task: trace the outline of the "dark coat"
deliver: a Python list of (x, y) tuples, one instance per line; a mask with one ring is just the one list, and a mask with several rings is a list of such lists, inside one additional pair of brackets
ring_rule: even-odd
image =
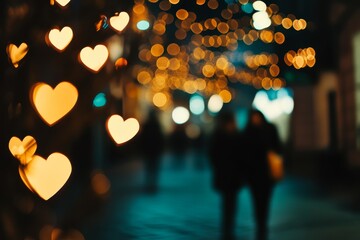
[(150, 114), (150, 118), (145, 122), (140, 130), (140, 150), (142, 153), (147, 159), (147, 161), (152, 161), (157, 160), (164, 150), (165, 142), (165, 136), (161, 127), (160, 123), (155, 116), (151, 115)]
[(243, 171), (242, 164), (242, 154), (238, 147), (241, 140), (238, 131), (227, 131), (221, 127), (218, 127), (212, 134), (209, 141), (208, 150), (210, 165), (212, 169), (213, 176), (212, 180), (213, 186), (216, 190), (223, 192), (228, 191), (238, 190), (243, 182), (242, 180), (244, 175), (242, 172)]
[(267, 159), (267, 151), (272, 150), (281, 154), (282, 150), (281, 142), (278, 135), (275, 125), (266, 122), (263, 126), (249, 126), (245, 129), (243, 134), (244, 142), (243, 148), (245, 152), (246, 169), (246, 179), (252, 183), (255, 182), (260, 182), (264, 183), (267, 182), (271, 183), (270, 171)]

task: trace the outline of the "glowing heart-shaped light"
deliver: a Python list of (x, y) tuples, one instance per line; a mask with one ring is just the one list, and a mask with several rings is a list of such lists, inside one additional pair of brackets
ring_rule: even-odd
[(13, 44), (9, 44), (7, 47), (7, 51), (9, 58), (11, 61), (14, 67), (16, 68), (19, 66), (19, 62), (24, 58), (28, 51), (28, 45), (25, 43), (21, 43), (19, 47)]
[(36, 110), (42, 119), (50, 126), (54, 124), (67, 114), (75, 105), (77, 101), (78, 97), (78, 92), (75, 86), (68, 82), (60, 82), (54, 89), (47, 84), (43, 83), (39, 83), (34, 86), (32, 90), (31, 97), (32, 102)]
[(10, 151), (14, 157), (18, 159), (22, 165), (25, 165), (32, 160), (32, 158), (35, 153), (37, 148), (37, 144), (35, 139), (31, 136), (27, 136), (22, 140), (20, 140), (20, 139), (16, 137), (12, 137), (9, 142), (8, 146)]
[(67, 26), (65, 28), (64, 26), (61, 30), (57, 29), (54, 29), (50, 30), (49, 34), (47, 35), (47, 39), (51, 46), (53, 46), (56, 50), (61, 52), (62, 51), (68, 46), (71, 41), (73, 37), (73, 32), (71, 28)]
[(125, 142), (130, 140), (131, 139), (136, 135), (140, 128), (139, 123), (135, 118), (130, 118), (124, 121), (122, 117), (119, 115), (113, 115), (108, 118), (106, 125), (107, 130), (109, 134), (113, 139), (116, 143), (118, 145)]
[(61, 7), (65, 7), (70, 1), (71, 0), (55, 0), (55, 2), (57, 2)]
[(98, 72), (104, 65), (109, 56), (109, 52), (106, 46), (99, 44), (98, 46), (97, 44), (93, 50), (91, 47), (87, 47), (83, 48), (80, 52), (80, 56), (79, 56), (82, 63), (89, 69), (94, 72)]
[(68, 158), (64, 155), (60, 153), (52, 153), (46, 160), (41, 157), (37, 155), (34, 155), (32, 160), (27, 164), (25, 168), (18, 170), (21, 171), (20, 176), (25, 184), (32, 190), (45, 200), (47, 200), (60, 190), (66, 182), (71, 174), (72, 168), (71, 164)]
[(111, 17), (109, 21), (111, 27), (116, 30), (120, 32), (128, 25), (130, 18), (128, 13), (126, 12), (121, 12), (119, 15)]
[(35, 192), (28, 180), (26, 176), (24, 171), (24, 167), (20, 166), (19, 165), (19, 169), (18, 167), (20, 177), (27, 188), (33, 192)]

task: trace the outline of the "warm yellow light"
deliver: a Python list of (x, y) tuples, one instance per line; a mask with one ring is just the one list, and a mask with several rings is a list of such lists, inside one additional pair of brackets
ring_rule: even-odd
[(176, 58), (171, 58), (169, 62), (169, 69), (174, 71), (179, 69), (181, 65), (180, 61)]
[(120, 115), (114, 114), (108, 118), (106, 124), (106, 128), (109, 134), (118, 146), (119, 145), (128, 141), (134, 137), (138, 132), (140, 128), (139, 123), (135, 118), (128, 118), (128, 119), (124, 121), (122, 117)]
[(216, 62), (217, 69), (218, 68), (220, 69), (223, 70), (227, 67), (228, 63), (228, 61), (225, 57), (221, 56), (223, 57), (219, 57)]
[(116, 30), (120, 32), (124, 30), (124, 29), (127, 25), (129, 22), (130, 18), (128, 13), (126, 12), (120, 12), (120, 14), (116, 16), (112, 16), (109, 21), (111, 27)]
[(199, 47), (198, 47), (194, 49), (193, 54), (196, 59), (201, 60), (199, 59), (204, 59), (205, 57), (205, 51)]
[(135, 6), (133, 8), (133, 12), (136, 14), (140, 15), (145, 13), (146, 9), (144, 5), (142, 4), (135, 4)]
[(87, 47), (83, 48), (80, 52), (80, 59), (83, 64), (90, 70), (94, 72), (97, 72), (103, 67), (109, 56), (109, 52), (106, 46), (99, 44), (100, 45), (96, 45), (94, 49)]
[(203, 26), (199, 23), (192, 23), (190, 27), (191, 31), (196, 34), (200, 34), (203, 30)]
[(168, 54), (175, 56), (175, 55), (179, 54), (180, 50), (180, 49), (179, 45), (175, 43), (172, 43), (167, 46), (167, 50)]
[(221, 91), (220, 91), (219, 95), (222, 99), (224, 103), (229, 103), (232, 99), (232, 95), (230, 91), (226, 89), (225, 89)]
[(306, 20), (303, 19), (299, 19), (300, 24), (302, 28), (302, 29), (306, 29), (307, 25), (307, 24)]
[(78, 92), (75, 86), (68, 82), (60, 82), (54, 89), (50, 86), (44, 83), (39, 83), (35, 85), (32, 89), (31, 98), (34, 107), (42, 119), (50, 126), (54, 124), (66, 115), (75, 105), (77, 101), (78, 96)]
[(55, 0), (61, 7), (65, 7), (70, 1), (71, 0)]
[(183, 87), (184, 91), (190, 94), (192, 94), (196, 92), (197, 88), (197, 86), (195, 82), (190, 80), (187, 80), (183, 85)]
[(160, 92), (159, 92), (155, 94), (154, 95), (152, 100), (154, 105), (158, 107), (162, 107), (166, 105), (168, 101), (167, 97), (164, 93)]
[(138, 73), (137, 78), (138, 82), (142, 84), (146, 84), (150, 82), (152, 78), (149, 72), (145, 71), (142, 71)]
[(196, 78), (197, 88), (197, 89), (201, 91), (205, 89), (206, 87), (206, 81), (204, 79), (200, 78), (198, 78), (197, 80)]
[(289, 51), (289, 52), (285, 54), (284, 59), (284, 63), (285, 61), (286, 65), (291, 66), (293, 63), (294, 59), (296, 55), (296, 53), (293, 50)]
[(271, 17), (272, 21), (275, 25), (281, 25), (282, 23), (283, 17), (279, 14), (275, 14), (277, 15), (274, 15)]
[(279, 90), (283, 85), (283, 83), (281, 79), (279, 78), (275, 78), (273, 81), (273, 89), (275, 90)]
[(272, 64), (269, 69), (270, 75), (273, 77), (275, 77), (279, 75), (280, 71), (280, 69), (278, 65), (274, 64)]
[(306, 64), (304, 58), (301, 56), (296, 56), (293, 60), (293, 64), (295, 68), (299, 69), (303, 67), (304, 64)]
[(282, 26), (286, 29), (290, 29), (292, 27), (293, 23), (291, 19), (289, 18), (283, 18), (282, 21)]
[(156, 67), (157, 65), (158, 69), (163, 70), (167, 69), (169, 67), (170, 63), (169, 59), (166, 57), (162, 57), (158, 58), (156, 62)]
[(246, 34), (243, 39), (243, 41), (246, 45), (250, 45), (253, 44), (253, 39), (252, 41), (251, 35), (247, 34)]
[(49, 42), (51, 46), (52, 46), (56, 49), (55, 50), (62, 52), (68, 45), (71, 41), (73, 37), (73, 32), (71, 28), (67, 26), (65, 27), (64, 27), (60, 30), (55, 28), (55, 29), (50, 30), (50, 31), (46, 37), (46, 42)]
[(211, 18), (207, 19), (204, 23), (204, 26), (206, 29), (213, 30), (217, 27), (218, 21), (217, 23), (216, 19), (213, 18), (209, 19)]
[(284, 34), (280, 32), (276, 32), (274, 36), (275, 42), (278, 44), (283, 44), (285, 41), (285, 36)]
[(215, 69), (214, 66), (213, 66), (209, 64), (205, 64), (202, 69), (202, 72), (204, 76), (210, 78), (208, 77), (212, 77), (215, 73)]
[(204, 5), (206, 0), (196, 0), (196, 4), (199, 5)]
[(220, 22), (217, 26), (218, 31), (223, 34), (226, 34), (229, 30), (229, 26), (228, 24), (224, 22)]
[(176, 17), (180, 20), (184, 20), (188, 18), (189, 14), (187, 10), (183, 9), (179, 9), (176, 13)]
[(271, 89), (272, 85), (272, 82), (270, 78), (266, 77), (262, 79), (261, 83), (262, 89), (263, 87), (266, 91), (267, 90)]
[(166, 29), (165, 24), (162, 22), (156, 22), (153, 27), (153, 31), (159, 35), (163, 35), (165, 33)]
[(155, 57), (157, 57), (161, 56), (164, 52), (164, 47), (160, 44), (155, 44), (151, 47), (151, 51), (150, 49), (152, 55)]
[(316, 61), (316, 59), (314, 58), (312, 59), (307, 61), (307, 63), (306, 63), (308, 67), (313, 67), (315, 65)]
[(309, 47), (306, 49), (306, 52), (308, 55), (315, 56), (316, 52), (314, 49), (315, 48)]
[(32, 158), (35, 153), (37, 148), (37, 144), (35, 139), (31, 136), (27, 136), (22, 140), (20, 140), (20, 139), (16, 137), (12, 137), (9, 141), (8, 147), (13, 156), (19, 160), (22, 165), (25, 165), (32, 160)]
[(172, 4), (177, 4), (181, 1), (179, 0), (170, 0), (168, 1)]
[(37, 155), (34, 155), (31, 161), (24, 168), (20, 167), (19, 168), (20, 177), (22, 178), (23, 182), (41, 197), (45, 200), (47, 200), (60, 190), (66, 182), (71, 174), (72, 168), (71, 164), (68, 158), (64, 155), (56, 152), (51, 154), (46, 160), (41, 157)]
[(15, 68), (16, 68), (19, 66), (19, 62), (24, 58), (28, 51), (28, 45), (25, 43), (21, 43), (19, 47), (13, 44), (9, 44), (6, 49), (10, 60)]
[(230, 63), (231, 64), (228, 64), (226, 68), (224, 70), (224, 74), (228, 76), (232, 76), (236, 73), (236, 69), (234, 65)]

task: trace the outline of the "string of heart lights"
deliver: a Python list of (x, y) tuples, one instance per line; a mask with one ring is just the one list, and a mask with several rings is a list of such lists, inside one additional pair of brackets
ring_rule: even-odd
[[(14, 136), (9, 141), (9, 149), (11, 153), (19, 162), (19, 173), (20, 177), (27, 188), (45, 200), (49, 199), (59, 191), (67, 181), (72, 171), (72, 166), (70, 161), (64, 154), (57, 152), (50, 154), (47, 159), (35, 154), (37, 147), (37, 141), (31, 136), (27, 136), (22, 140)], [(57, 123), (74, 108), (77, 102), (79, 95), (77, 88), (70, 82), (64, 81), (53, 87), (43, 82), (39, 82), (33, 85), (30, 91), (30, 97), (31, 103), (36, 112), (45, 123), (51, 127)], [(115, 114), (107, 118), (105, 126), (109, 135), (118, 146), (132, 139), (138, 132), (140, 127), (137, 119), (131, 118), (124, 120), (122, 116)], [(98, 44), (93, 47), (87, 46), (81, 49), (78, 56), (79, 62), (87, 69), (93, 73), (99, 72), (104, 66), (109, 57), (109, 51), (106, 45)], [(56, 26), (46, 34), (45, 39), (46, 44), (61, 54), (70, 44), (74, 36), (73, 29), (69, 26), (60, 27)], [(19, 67), (21, 62), (29, 51), (29, 47), (26, 43), (22, 43), (18, 46), (12, 43), (8, 45), (6, 50), (10, 61), (15, 68)], [(109, 23), (112, 29), (118, 33), (120, 33), (125, 29), (129, 22), (130, 18), (127, 12), (121, 12), (110, 18)], [(55, 6), (55, 3), (63, 9), (71, 0), (51, 0), (50, 4)], [(120, 58), (114, 63), (117, 68), (128, 64), (125, 58)]]

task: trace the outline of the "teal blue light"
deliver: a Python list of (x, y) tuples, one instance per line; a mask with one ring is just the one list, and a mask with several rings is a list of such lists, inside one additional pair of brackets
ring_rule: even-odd
[(107, 101), (106, 98), (105, 94), (103, 93), (98, 93), (95, 97), (93, 101), (93, 106), (99, 108), (105, 106)]
[(204, 112), (205, 106), (204, 100), (201, 96), (197, 95), (195, 95), (190, 98), (190, 110), (193, 114), (198, 115), (202, 114)]
[(252, 4), (248, 3), (241, 6), (241, 7), (244, 12), (249, 14), (253, 12), (254, 9), (253, 8)]
[(137, 27), (138, 29), (143, 31), (148, 29), (150, 26), (149, 22), (146, 20), (142, 20), (137, 23)]

